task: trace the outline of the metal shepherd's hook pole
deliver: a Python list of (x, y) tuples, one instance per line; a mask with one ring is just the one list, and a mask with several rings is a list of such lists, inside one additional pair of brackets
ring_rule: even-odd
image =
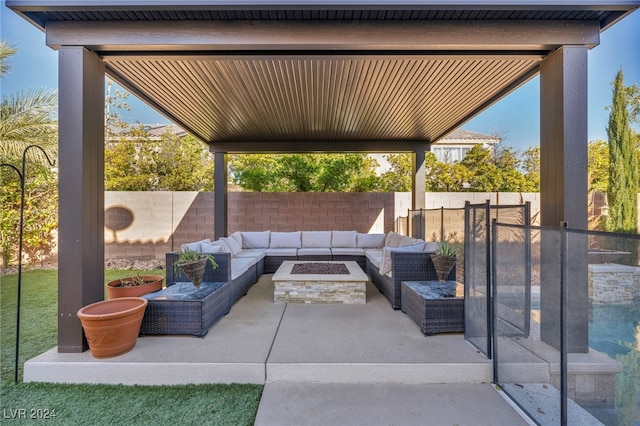
[(21, 195), (20, 208), (19, 235), (18, 262), (17, 300), (16, 301), (17, 306), (16, 315), (16, 332), (15, 355), (14, 383), (18, 382), (19, 351), (20, 333), (21, 292), (22, 268), (23, 234), (24, 214), (24, 210), (26, 166), (26, 157), (27, 151), (31, 148), (37, 148), (42, 152), (50, 165), (54, 166), (56, 162), (51, 160), (45, 150), (41, 147), (37, 145), (29, 145), (24, 149), (22, 157), (22, 170), (20, 171), (14, 166), (10, 164), (4, 163), (0, 165), (9, 167), (13, 169), (18, 173), (20, 180)]

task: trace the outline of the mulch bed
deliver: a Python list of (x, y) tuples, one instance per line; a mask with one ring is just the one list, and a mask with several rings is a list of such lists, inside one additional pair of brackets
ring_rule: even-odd
[(300, 264), (295, 264), (292, 269), (291, 274), (326, 274), (330, 275), (339, 274), (344, 274), (348, 275), (349, 271), (345, 264), (339, 263), (304, 263)]
[[(148, 270), (165, 269), (165, 261), (162, 259), (136, 259), (114, 258), (112, 259), (105, 260), (104, 265), (105, 269), (138, 270)], [(47, 270), (58, 269), (57, 261), (53, 260), (51, 261), (34, 264), (23, 264), (22, 271), (37, 270)], [(0, 276), (17, 273), (17, 265), (13, 265), (9, 267), (0, 267)]]

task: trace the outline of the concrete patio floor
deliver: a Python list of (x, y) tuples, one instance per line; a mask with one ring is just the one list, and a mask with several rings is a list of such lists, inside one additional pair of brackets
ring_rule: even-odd
[[(442, 424), (517, 424), (524, 421), (514, 408), (490, 386), (492, 378), (492, 363), (463, 338), (463, 334), (443, 334), (425, 337), (414, 322), (401, 311), (394, 311), (387, 300), (371, 283), (367, 283), (367, 303), (363, 305), (314, 305), (273, 303), (273, 285), (270, 275), (264, 275), (248, 294), (232, 307), (230, 313), (215, 324), (204, 338), (188, 336), (140, 336), (134, 350), (115, 358), (100, 360), (93, 358), (89, 351), (81, 354), (60, 354), (55, 348), (25, 363), (24, 381), (165, 385), (193, 383), (245, 383), (266, 384), (256, 423), (261, 424)], [(395, 413), (383, 414), (391, 400), (400, 405)], [(326, 412), (328, 406), (333, 417), (314, 416), (309, 414), (318, 410)], [(465, 407), (467, 415), (457, 411), (456, 406)], [(424, 422), (427, 413), (434, 422)], [(339, 405), (339, 401), (351, 401), (350, 404)], [(401, 411), (410, 417), (399, 418)]]

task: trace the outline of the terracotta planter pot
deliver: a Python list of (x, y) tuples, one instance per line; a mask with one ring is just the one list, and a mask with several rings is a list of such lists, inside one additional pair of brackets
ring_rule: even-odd
[(97, 302), (86, 306), (80, 309), (77, 314), (81, 321), (92, 355), (97, 358), (107, 358), (116, 356), (126, 353), (135, 346), (146, 307), (148, 303), (146, 299), (138, 297), (126, 297)]
[(118, 280), (109, 281), (106, 285), (108, 299), (111, 299), (125, 297), (139, 297), (145, 294), (157, 291), (162, 289), (163, 281), (163, 276), (147, 275), (139, 277), (145, 281), (145, 285), (133, 286), (121, 286), (121, 281), (132, 281), (134, 277), (129, 277)]

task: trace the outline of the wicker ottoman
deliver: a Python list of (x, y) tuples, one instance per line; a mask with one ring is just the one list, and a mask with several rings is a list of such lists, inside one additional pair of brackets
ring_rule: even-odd
[(464, 332), (464, 299), (457, 289), (458, 285), (455, 281), (449, 281), (442, 283), (438, 281), (402, 281), (401, 286), (401, 310), (417, 323), (424, 334), (429, 335), (444, 332)]
[(189, 334), (201, 337), (205, 335), (213, 324), (230, 311), (229, 290), (229, 284), (221, 282), (203, 282), (198, 290), (191, 283), (183, 282), (178, 282), (158, 292), (147, 294), (142, 296), (148, 300), (148, 305), (143, 319), (140, 335), (163, 334)]

